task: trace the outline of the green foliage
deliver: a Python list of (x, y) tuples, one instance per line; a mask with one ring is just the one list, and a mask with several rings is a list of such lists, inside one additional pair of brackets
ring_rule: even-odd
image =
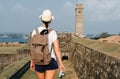
[(98, 40), (100, 37), (98, 36), (96, 36), (90, 39)]
[(110, 36), (112, 35), (107, 32), (104, 32), (100, 34), (90, 39), (92, 39), (97, 40), (101, 38), (105, 38)]
[(105, 38), (110, 36), (110, 34), (108, 32), (104, 32), (100, 34), (100, 38)]
[(117, 35), (120, 35), (120, 31), (119, 34)]

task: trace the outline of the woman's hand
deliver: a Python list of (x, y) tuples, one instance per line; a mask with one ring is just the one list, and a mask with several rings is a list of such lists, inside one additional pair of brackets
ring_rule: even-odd
[(65, 66), (62, 64), (59, 65), (60, 71), (63, 71), (64, 73), (65, 69)]

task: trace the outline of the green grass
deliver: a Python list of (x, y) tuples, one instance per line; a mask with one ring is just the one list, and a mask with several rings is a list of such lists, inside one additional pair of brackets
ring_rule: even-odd
[(73, 36), (72, 37), (72, 42), (79, 43), (87, 47), (94, 49), (98, 51), (100, 51), (109, 55), (113, 55), (112, 56), (114, 55), (114, 57), (120, 57), (120, 44), (111, 43), (103, 42), (97, 40), (93, 40), (85, 38), (80, 38)]
[(15, 46), (0, 46), (0, 54), (16, 54), (16, 50), (22, 47), (23, 46), (25, 45), (17, 45)]
[(16, 49), (20, 48), (18, 47), (0, 47), (0, 54), (16, 54)]
[(30, 49), (30, 45), (28, 44), (25, 45), (20, 48), (21, 49)]
[(29, 69), (22, 77), (21, 79), (37, 79), (37, 77), (34, 71), (32, 71)]

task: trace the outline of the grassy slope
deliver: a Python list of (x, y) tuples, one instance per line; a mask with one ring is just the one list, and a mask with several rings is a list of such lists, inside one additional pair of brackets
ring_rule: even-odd
[(18, 49), (22, 47), (23, 46), (25, 45), (19, 45), (13, 46), (9, 46), (3, 45), (5, 46), (0, 46), (0, 54), (16, 54), (16, 49)]
[[(24, 58), (23, 58), (20, 60), (15, 61), (15, 64), (14, 64), (10, 67), (6, 69), (2, 72), (0, 74), (0, 79), (7, 79), (5, 78), (11, 75), (17, 70), (19, 69), (25, 64), (29, 61), (29, 56)], [(14, 46), (0, 46), (0, 54), (17, 54), (16, 49), (26, 48), (28, 46), (24, 45), (18, 45)]]
[(73, 38), (72, 41), (75, 42), (79, 43), (83, 45), (91, 48), (102, 52), (111, 56), (113, 56), (119, 58), (120, 56), (120, 44), (111, 43), (96, 41), (98, 40), (92, 40), (84, 38), (80, 38), (73, 36), (71, 37)]
[(20, 60), (17, 60), (14, 65), (13, 65), (7, 69), (0, 73), (0, 79), (5, 79), (9, 76), (13, 74), (15, 72), (17, 72), (15, 71), (21, 68), (21, 67), (29, 61), (29, 57), (27, 57)]

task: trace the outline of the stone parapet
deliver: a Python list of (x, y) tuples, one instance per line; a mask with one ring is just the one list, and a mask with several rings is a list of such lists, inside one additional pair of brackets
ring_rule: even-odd
[(0, 71), (4, 69), (4, 68), (13, 64), (13, 62), (14, 64), (17, 58), (15, 55), (16, 54), (0, 54)]
[(0, 72), (2, 72), (5, 68), (6, 70), (6, 66), (8, 68), (10, 66), (15, 64), (16, 60), (20, 60), (21, 58), (28, 57), (30, 54), (30, 50), (28, 49), (20, 49), (16, 50), (17, 52), (17, 54), (0, 54)]
[(72, 59), (71, 57), (72, 64), (73, 64), (79, 79), (120, 79), (120, 59), (115, 58), (107, 55), (103, 53), (96, 50), (94, 50), (85, 46), (81, 45), (77, 43), (75, 45), (75, 49), (73, 53), (72, 54)]

